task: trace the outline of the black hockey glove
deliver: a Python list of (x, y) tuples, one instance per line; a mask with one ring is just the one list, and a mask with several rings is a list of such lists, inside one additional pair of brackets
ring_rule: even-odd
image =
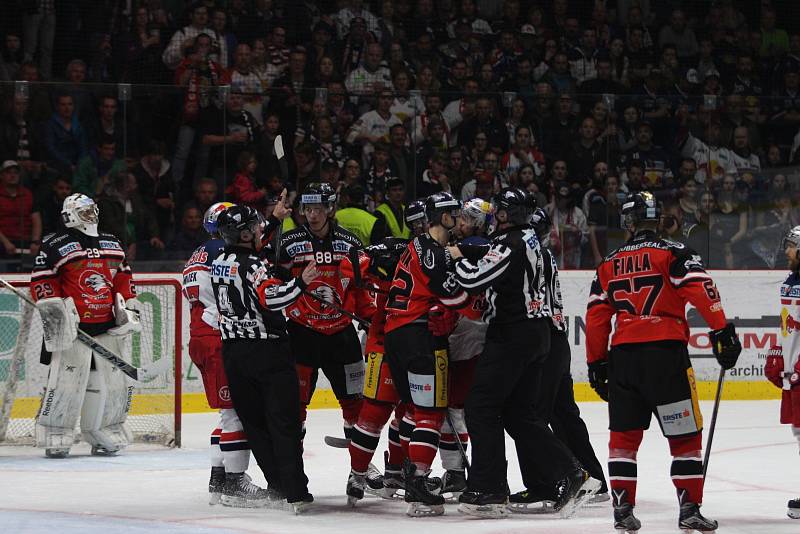
[(593, 362), (588, 364), (588, 374), (590, 385), (600, 397), (604, 401), (608, 402), (608, 362), (605, 360)]
[(723, 329), (712, 331), (709, 334), (712, 345), (712, 350), (714, 355), (723, 369), (728, 370), (735, 366), (742, 349), (740, 342), (736, 334), (734, 324), (728, 323)]

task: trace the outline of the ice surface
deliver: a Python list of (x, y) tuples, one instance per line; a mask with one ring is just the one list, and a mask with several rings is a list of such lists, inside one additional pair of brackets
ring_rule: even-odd
[[(0, 447), (0, 533), (93, 533), (134, 534), (148, 532), (183, 534), (234, 532), (284, 533), (408, 534), (416, 531), (460, 534), (530, 532), (576, 534), (612, 533), (610, 503), (588, 507), (568, 521), (549, 516), (515, 516), (505, 520), (479, 520), (461, 516), (454, 505), (448, 505), (444, 517), (411, 519), (404, 515), (405, 504), (367, 497), (354, 509), (346, 508), (344, 490), (349, 468), (348, 452), (324, 446), (323, 435), (341, 435), (341, 420), (338, 410), (310, 411), (305, 456), (310, 488), (316, 500), (313, 508), (304, 516), (294, 516), (282, 511), (233, 509), (207, 505), (208, 460), (207, 453), (208, 434), (215, 421), (215, 414), (192, 414), (184, 417), (184, 449), (178, 450), (139, 446), (113, 458), (91, 457), (86, 445), (78, 445), (67, 460), (49, 460), (38, 450), (27, 447)], [(789, 520), (785, 514), (786, 501), (800, 494), (800, 458), (789, 428), (778, 424), (778, 403), (774, 401), (725, 401), (721, 408), (707, 483), (704, 514), (721, 522), (720, 533), (746, 533), (797, 534), (800, 530), (800, 520)], [(643, 524), (642, 533), (677, 533), (677, 503), (669, 475), (670, 460), (668, 445), (656, 427), (647, 432), (638, 457), (639, 479), (637, 514)], [(605, 462), (608, 436), (605, 404), (589, 403), (580, 405), (599, 458)], [(521, 488), (513, 447), (509, 446), (509, 482), (513, 492)], [(260, 485), (265, 481), (253, 461), (249, 472)], [(711, 403), (702, 403), (707, 424), (711, 413)], [(381, 468), (385, 437), (375, 458)]]

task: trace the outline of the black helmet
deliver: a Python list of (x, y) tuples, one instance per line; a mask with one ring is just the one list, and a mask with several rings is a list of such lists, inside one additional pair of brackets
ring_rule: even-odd
[(541, 208), (536, 208), (530, 218), (530, 223), (540, 243), (548, 236), (552, 226), (552, 220), (546, 211)]
[(329, 210), (334, 208), (337, 198), (336, 192), (329, 183), (320, 183), (314, 182), (306, 186), (301, 195), (300, 202), (301, 206), (309, 204), (324, 204)]
[(655, 196), (649, 191), (629, 193), (621, 207), (622, 227), (630, 231), (639, 223), (645, 221), (659, 221), (661, 213)]
[(419, 199), (412, 202), (406, 207), (404, 215), (405, 223), (411, 230), (413, 235), (419, 235), (425, 232), (426, 230), (427, 219), (425, 211), (425, 200)]
[(536, 201), (534, 196), (521, 189), (514, 187), (506, 187), (492, 197), (492, 201), (496, 220), (498, 212), (502, 211), (506, 212), (507, 222), (513, 225), (520, 225), (527, 224), (536, 207)]
[[(258, 227), (264, 223), (263, 218), (256, 210), (248, 206), (242, 205), (234, 205), (221, 213), (217, 219), (217, 230), (227, 245), (234, 245), (243, 242), (255, 241), (255, 234)], [(253, 235), (248, 238), (243, 239), (242, 232), (247, 231)]]
[(401, 238), (389, 237), (376, 244), (366, 247), (363, 251), (370, 259), (370, 263), (367, 271), (383, 280), (392, 280), (398, 263), (403, 252), (407, 249), (408, 241)]
[(441, 215), (448, 212), (453, 218), (457, 217), (461, 209), (461, 202), (451, 194), (446, 192), (438, 192), (429, 196), (425, 202), (425, 215), (430, 225), (441, 225)]

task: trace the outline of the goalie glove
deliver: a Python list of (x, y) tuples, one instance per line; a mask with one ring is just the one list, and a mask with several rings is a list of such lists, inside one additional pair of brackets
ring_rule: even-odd
[(55, 352), (67, 350), (72, 346), (77, 336), (80, 317), (72, 298), (51, 297), (37, 301), (36, 306), (42, 320), (45, 349), (50, 352)]
[(114, 315), (117, 326), (112, 328), (107, 331), (108, 335), (118, 336), (127, 335), (128, 333), (141, 332), (141, 327), (139, 313), (140, 305), (139, 301), (134, 298), (130, 299), (126, 302), (121, 294), (117, 293), (115, 296)]
[(588, 363), (588, 374), (590, 385), (602, 400), (608, 402), (608, 362), (604, 360)]
[(734, 327), (733, 323), (727, 323), (725, 327), (721, 329), (712, 331), (709, 334), (712, 345), (712, 350), (721, 367), (725, 370), (731, 369), (735, 366), (742, 348)]

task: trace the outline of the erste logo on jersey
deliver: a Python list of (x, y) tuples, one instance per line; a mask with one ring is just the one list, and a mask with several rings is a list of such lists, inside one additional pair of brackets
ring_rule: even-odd
[(104, 275), (96, 271), (90, 270), (86, 270), (81, 273), (79, 280), (79, 285), (84, 291), (83, 296), (92, 299), (97, 300), (105, 298), (111, 290), (111, 283)]
[(119, 250), (121, 251), (122, 249), (119, 243), (114, 241), (108, 240), (100, 240), (99, 242), (100, 248), (105, 249), (115, 250)]
[(71, 253), (77, 251), (82, 250), (81, 244), (77, 242), (73, 242), (59, 248), (58, 249), (58, 254), (62, 256), (66, 256)]
[(225, 278), (230, 279), (235, 278), (238, 274), (238, 263), (223, 262), (219, 262), (215, 261), (211, 266), (211, 276), (214, 277)]

